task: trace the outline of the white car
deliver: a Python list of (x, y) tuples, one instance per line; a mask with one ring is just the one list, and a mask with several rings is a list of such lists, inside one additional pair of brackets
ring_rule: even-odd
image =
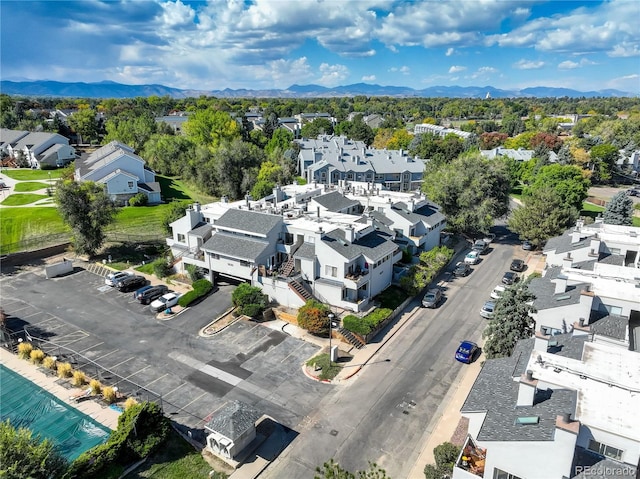
[(480, 254), (478, 251), (472, 250), (465, 256), (464, 261), (465, 263), (473, 265), (477, 264), (480, 260)]
[(106, 285), (114, 287), (118, 282), (119, 281), (132, 275), (132, 273), (128, 272), (124, 272), (120, 271), (122, 272), (117, 272), (109, 273), (105, 278), (105, 283)]
[(155, 300), (150, 304), (150, 308), (154, 311), (161, 311), (174, 306), (177, 304), (179, 299), (181, 295), (175, 292), (170, 292), (165, 294), (159, 298)]
[(502, 285), (497, 285), (493, 290), (490, 295), (491, 298), (495, 299), (499, 299), (502, 295), (506, 289), (506, 287)]

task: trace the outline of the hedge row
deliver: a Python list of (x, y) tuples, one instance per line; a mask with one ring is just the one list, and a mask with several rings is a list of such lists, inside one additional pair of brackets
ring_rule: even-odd
[(205, 279), (200, 279), (192, 282), (192, 291), (187, 292), (179, 298), (178, 304), (183, 307), (187, 306), (196, 300), (208, 294), (213, 288), (213, 284), (209, 281)]
[(368, 334), (378, 326), (383, 321), (389, 317), (394, 312), (390, 309), (384, 308), (378, 308), (361, 318), (354, 315), (349, 315), (343, 318), (343, 327), (350, 331), (364, 336)]

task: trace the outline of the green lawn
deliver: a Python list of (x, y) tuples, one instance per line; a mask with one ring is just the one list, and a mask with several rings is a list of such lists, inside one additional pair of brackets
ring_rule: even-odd
[(197, 201), (203, 204), (210, 203), (216, 200), (216, 198), (199, 192), (192, 187), (186, 182), (177, 177), (169, 177), (158, 175), (156, 175), (156, 180), (160, 183), (162, 194), (164, 201), (168, 202), (172, 200), (190, 200)]
[(0, 247), (3, 254), (12, 252), (6, 249), (7, 245), (15, 244), (28, 238), (34, 238), (67, 232), (68, 228), (63, 223), (56, 209), (49, 207), (34, 207), (30, 208), (4, 208), (0, 209)]
[(50, 186), (49, 184), (40, 182), (21, 182), (15, 184), (14, 191), (17, 192), (29, 192), (44, 189)]
[(38, 180), (47, 180), (50, 178), (55, 179), (60, 177), (66, 169), (46, 170), (18, 169), (2, 169), (1, 173), (13, 179), (21, 181)]
[(591, 203), (584, 202), (580, 214), (581, 216), (590, 217), (594, 219), (603, 212), (605, 208)]
[(9, 195), (1, 204), (5, 206), (20, 206), (29, 204), (33, 203), (37, 201), (48, 197), (47, 195), (43, 195), (30, 193), (18, 193)]
[(165, 212), (169, 207), (168, 203), (154, 206), (130, 207), (120, 208), (116, 216), (116, 221), (105, 230), (109, 232), (115, 232), (128, 234), (147, 235), (166, 235), (162, 227), (162, 221)]

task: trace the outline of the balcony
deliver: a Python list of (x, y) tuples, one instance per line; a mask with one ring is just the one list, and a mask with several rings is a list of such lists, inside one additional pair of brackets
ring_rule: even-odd
[(362, 269), (359, 267), (351, 271), (347, 271), (345, 275), (345, 281), (352, 282), (347, 285), (355, 287), (357, 289), (368, 280), (369, 270), (367, 269)]
[[(479, 477), (483, 477), (484, 475), (486, 456), (487, 450), (476, 445), (471, 436), (468, 436), (463, 447), (460, 455), (455, 465), (454, 474), (455, 478), (469, 477), (470, 475)], [(456, 474), (456, 469), (459, 469), (465, 472)]]

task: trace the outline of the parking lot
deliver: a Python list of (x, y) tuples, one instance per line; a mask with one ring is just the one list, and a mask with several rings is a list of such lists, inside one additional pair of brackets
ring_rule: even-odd
[(122, 293), (105, 285), (103, 277), (77, 267), (74, 273), (64, 277), (47, 280), (39, 269), (1, 278), (2, 306), (9, 317), (8, 325), (13, 330), (25, 327), (31, 336), (51, 341), (54, 353), (83, 365), (88, 375), (92, 375), (92, 368), (105, 384), (115, 381), (121, 391), (144, 399), (160, 397), (165, 412), (178, 422), (192, 428), (200, 429), (210, 416), (228, 400), (239, 399), (251, 405), (288, 427), (294, 427), (314, 406), (332, 386), (310, 380), (302, 372), (303, 363), (317, 351), (317, 347), (254, 322), (238, 321), (211, 338), (198, 337), (198, 331), (230, 307), (233, 285), (221, 283), (217, 291), (203, 301), (166, 321), (159, 321), (149, 307), (140, 305), (130, 293)]

